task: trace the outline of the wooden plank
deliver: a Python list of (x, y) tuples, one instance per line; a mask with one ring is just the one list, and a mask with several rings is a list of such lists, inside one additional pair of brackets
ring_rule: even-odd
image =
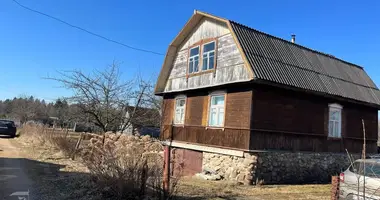
[[(216, 46), (216, 54), (215, 71), (210, 73), (202, 73), (192, 74), (187, 78), (186, 72), (188, 63), (188, 50), (185, 49), (178, 52), (178, 54), (174, 62), (170, 77), (165, 88), (165, 91), (181, 91), (189, 89), (201, 88), (210, 86), (220, 85), (233, 82), (249, 81), (249, 73), (244, 65), (243, 59), (230, 33), (221, 37), (217, 39)], [(195, 43), (196, 44), (203, 41), (201, 40)]]
[(212, 38), (218, 37), (226, 34), (229, 33), (229, 29), (227, 27), (226, 23), (216, 20), (207, 18), (203, 18), (199, 23), (187, 37), (184, 42), (180, 45), (180, 50), (186, 49), (190, 46), (203, 39)]

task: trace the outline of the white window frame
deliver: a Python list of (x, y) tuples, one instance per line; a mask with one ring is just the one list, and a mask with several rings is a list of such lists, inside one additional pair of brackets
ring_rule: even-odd
[[(174, 114), (174, 118), (173, 123), (179, 125), (183, 125), (185, 120), (186, 110), (186, 104), (187, 100), (186, 96), (179, 96), (175, 98)], [(177, 101), (181, 101), (179, 100), (184, 100), (185, 102), (183, 106), (179, 107), (178, 106)], [(178, 111), (180, 116), (181, 116), (181, 112), (183, 117), (182, 119), (177, 119), (177, 113)]]
[[(342, 136), (341, 132), (342, 126), (342, 113), (343, 107), (340, 105), (335, 103), (333, 104), (329, 104), (328, 123), (328, 137), (335, 138), (341, 138)], [(339, 119), (337, 120), (332, 120), (331, 117), (331, 112), (339, 112)], [(334, 126), (332, 128), (332, 133), (330, 130), (330, 126)], [(335, 128), (335, 126), (338, 126), (338, 129)], [(339, 132), (335, 132), (336, 129)]]
[[(209, 104), (208, 109), (209, 107), (208, 114), (208, 127), (224, 127), (225, 122), (226, 106), (226, 93), (224, 92), (214, 92), (209, 95)], [(223, 108), (223, 117), (222, 124), (212, 124), (210, 123), (212, 111), (213, 108), (215, 108), (216, 112), (216, 117), (217, 117), (216, 121), (217, 123), (219, 122), (219, 118), (220, 108)], [(218, 97), (220, 96), (223, 96), (224, 100), (224, 104), (222, 105), (212, 105), (212, 102), (213, 98)]]
[[(200, 61), (200, 57), (201, 51), (200, 45), (196, 45), (198, 46), (195, 46), (191, 48), (190, 47), (189, 53), (188, 68), (188, 73), (190, 74), (199, 72)], [(198, 48), (198, 54), (193, 56), (189, 56), (191, 55), (191, 50), (196, 48), (197, 48)], [(198, 70), (196, 71), (194, 70), (195, 62), (194, 62), (196, 57), (198, 57)], [(192, 66), (192, 72), (190, 72), (190, 65), (192, 58), (193, 60), (191, 68)]]
[[(204, 71), (210, 70), (214, 69), (215, 65), (216, 57), (215, 53), (216, 45), (216, 41), (212, 41), (204, 44), (202, 44), (202, 60), (201, 70)], [(206, 52), (203, 51), (204, 50), (204, 46), (208, 44), (211, 44), (209, 43), (214, 43), (214, 49), (210, 51)], [(203, 69), (203, 60), (205, 55), (207, 55), (207, 65), (208, 63), (207, 69)], [(213, 62), (214, 60), (213, 64), (214, 64), (211, 69), (209, 65), (210, 63), (210, 54), (213, 53), (214, 53)]]

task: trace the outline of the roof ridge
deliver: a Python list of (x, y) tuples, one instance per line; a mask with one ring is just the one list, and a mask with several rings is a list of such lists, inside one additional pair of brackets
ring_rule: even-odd
[(289, 41), (284, 39), (259, 30), (252, 28), (248, 26), (232, 20), (227, 20), (233, 23), (243, 27), (259, 33), (285, 42), (292, 45), (308, 50), (322, 55), (327, 57), (332, 58), (341, 62), (343, 62), (354, 67), (356, 67), (363, 70), (364, 69), (363, 67), (353, 63), (347, 61), (336, 57), (330, 54), (329, 54), (319, 51), (310, 48), (296, 43), (293, 43)]

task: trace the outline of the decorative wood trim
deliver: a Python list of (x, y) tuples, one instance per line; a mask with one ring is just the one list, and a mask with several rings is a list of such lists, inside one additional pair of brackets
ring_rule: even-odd
[(209, 70), (204, 70), (196, 73), (188, 74), (188, 77), (191, 77), (200, 75), (210, 73), (214, 73), (215, 70), (213, 69)]
[(216, 75), (217, 61), (218, 49), (218, 45), (219, 41), (218, 43), (218, 38), (215, 39), (215, 43), (214, 58), (214, 62), (213, 71), (214, 69), (213, 74), (214, 78)]
[[(225, 126), (222, 128), (226, 129), (237, 130), (245, 130), (256, 131), (272, 133), (281, 133), (295, 135), (313, 136), (320, 137), (325, 137), (326, 139), (326, 135), (324, 134), (307, 133), (297, 132), (286, 131), (278, 130), (260, 129), (256, 129), (240, 127)], [(349, 137), (341, 137), (343, 138), (338, 138), (339, 140), (343, 139), (362, 140), (363, 140), (363, 138)], [(192, 127), (200, 127), (205, 128), (208, 126), (194, 125), (187, 125), (185, 126)], [(366, 138), (367, 141), (377, 141), (377, 139), (370, 138)]]
[[(215, 73), (216, 69), (217, 48), (218, 40), (219, 37), (215, 37), (213, 38), (209, 38), (203, 39), (195, 43), (187, 48), (188, 54), (187, 60), (186, 77), (186, 82), (189, 77), (190, 77), (199, 75), (207, 73)], [(214, 64), (213, 69), (202, 70), (203, 64), (203, 45), (211, 42), (214, 42), (215, 44), (214, 55)], [(189, 66), (190, 54), (190, 50), (198, 45), (199, 47), (199, 53), (198, 70), (197, 72), (189, 73)]]
[[(227, 92), (225, 90), (221, 90), (219, 91), (214, 91), (209, 93), (208, 98), (208, 103), (207, 122), (205, 128), (206, 129), (222, 129), (224, 132), (225, 127), (226, 109), (227, 96)], [(209, 120), (211, 101), (211, 97), (217, 95), (221, 95), (223, 94), (224, 96), (224, 108), (223, 125), (221, 126), (210, 126), (209, 124)]]
[(202, 119), (202, 126), (207, 126), (208, 122), (208, 115), (209, 107), (208, 109), (209, 103), (209, 98), (208, 96), (204, 96), (203, 100)]
[(164, 141), (164, 145), (169, 145), (169, 146), (182, 148), (195, 150), (204, 152), (208, 152), (221, 154), (242, 157), (244, 156), (244, 150), (237, 150), (229, 148), (219, 147), (208, 145), (202, 145), (191, 143), (183, 142), (171, 141)]
[(342, 137), (338, 138), (339, 137), (327, 137), (327, 140), (337, 140), (338, 141), (344, 139)]

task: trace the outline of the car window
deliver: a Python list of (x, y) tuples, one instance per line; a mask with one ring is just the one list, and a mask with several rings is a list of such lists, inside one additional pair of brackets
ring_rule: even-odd
[(359, 170), (360, 166), (360, 162), (355, 162), (349, 167), (349, 171), (353, 172), (354, 173), (359, 174), (357, 173), (361, 170)]
[(380, 178), (380, 163), (366, 163), (365, 166), (365, 176), (367, 176), (375, 178)]
[[(363, 175), (365, 171), (365, 176), (380, 178), (380, 162), (367, 162), (364, 164), (365, 163), (361, 161), (357, 161), (353, 163), (349, 168), (350, 171), (357, 174)], [(365, 169), (364, 171), (364, 167), (365, 165)]]
[(8, 125), (14, 126), (14, 123), (15, 122), (11, 121), (0, 120), (0, 126), (10, 126)]

